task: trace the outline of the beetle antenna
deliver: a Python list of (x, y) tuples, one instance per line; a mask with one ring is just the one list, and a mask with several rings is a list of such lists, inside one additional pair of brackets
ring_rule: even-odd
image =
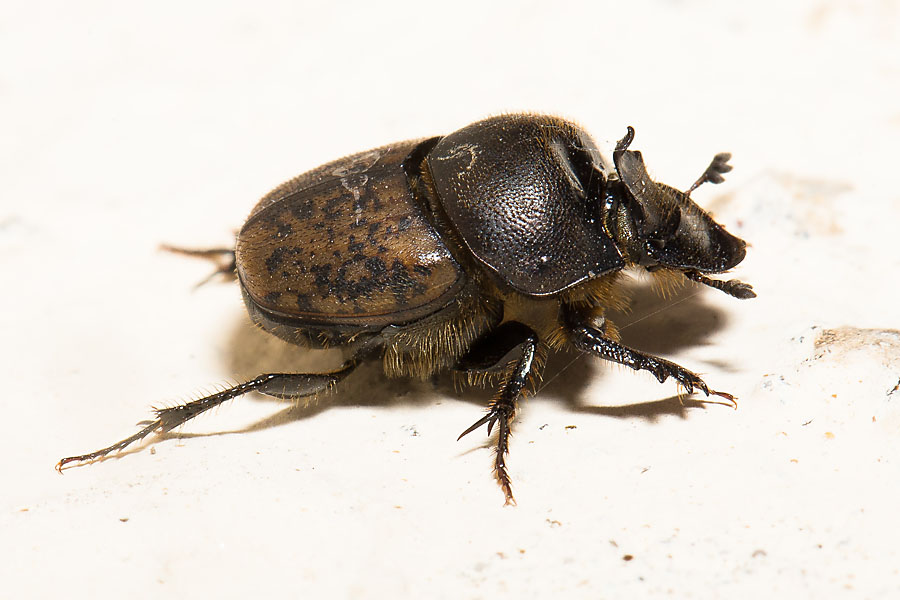
[(714, 184), (722, 183), (724, 180), (723, 174), (731, 171), (733, 167), (727, 163), (731, 158), (731, 154), (726, 152), (717, 154), (703, 173), (685, 193), (689, 196), (696, 189), (704, 183), (708, 182)]
[(685, 277), (697, 282), (719, 290), (739, 299), (746, 299), (755, 298), (756, 294), (753, 290), (751, 285), (740, 281), (736, 279), (725, 281), (716, 280), (706, 277), (695, 271), (684, 271)]

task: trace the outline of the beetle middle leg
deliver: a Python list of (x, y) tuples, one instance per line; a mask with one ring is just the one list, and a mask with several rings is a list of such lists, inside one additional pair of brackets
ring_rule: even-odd
[(122, 449), (156, 431), (165, 433), (176, 428), (197, 416), (223, 403), (252, 391), (283, 399), (308, 397), (324, 391), (334, 386), (356, 368), (358, 361), (350, 360), (336, 371), (322, 374), (272, 373), (261, 375), (251, 380), (185, 404), (156, 410), (156, 418), (135, 434), (105, 448), (82, 455), (67, 457), (60, 460), (56, 467), (60, 472), (67, 463), (90, 461), (107, 456), (112, 453)]
[(702, 391), (708, 396), (712, 394), (724, 398), (736, 407), (734, 396), (728, 393), (711, 390), (700, 376), (672, 362), (625, 346), (607, 336), (602, 325), (598, 328), (590, 324), (583, 322), (569, 315), (571, 342), (576, 349), (593, 354), (603, 359), (618, 363), (636, 370), (646, 370), (655, 376), (661, 384), (671, 377), (677, 381), (691, 394), (695, 388)]
[[(515, 415), (518, 399), (535, 364), (538, 347), (538, 335), (526, 325), (515, 322), (508, 322), (499, 327), (485, 338), (476, 342), (468, 354), (463, 357), (457, 367), (462, 370), (481, 372), (492, 370), (507, 364), (513, 365), (500, 388), (490, 403), (487, 414), (461, 433), (458, 440), (486, 424), (489, 436), (495, 424), (499, 427), (494, 468), (495, 475), (505, 495), (506, 504), (516, 504), (511, 489), (511, 481), (506, 464), (506, 456), (509, 450), (510, 425)], [(515, 360), (509, 360), (511, 356), (516, 356)]]

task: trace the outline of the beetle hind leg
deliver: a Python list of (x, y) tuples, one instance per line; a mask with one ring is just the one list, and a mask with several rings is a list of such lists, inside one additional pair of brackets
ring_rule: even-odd
[(185, 404), (156, 410), (156, 418), (135, 434), (103, 449), (85, 454), (62, 458), (55, 467), (61, 472), (64, 466), (70, 463), (86, 462), (103, 458), (144, 438), (155, 431), (165, 433), (176, 428), (197, 416), (227, 401), (254, 391), (278, 398), (298, 398), (310, 396), (326, 391), (335, 385), (356, 368), (357, 362), (351, 359), (338, 370), (330, 373), (318, 374), (275, 373), (261, 375), (249, 381)]
[[(515, 416), (518, 399), (523, 390), (536, 363), (538, 347), (538, 337), (534, 331), (519, 323), (510, 322), (505, 324), (490, 334), (487, 338), (476, 343), (471, 350), (460, 362), (459, 367), (474, 371), (482, 371), (508, 364), (513, 365), (502, 385), (492, 400), (485, 415), (459, 435), (459, 439), (485, 425), (490, 436), (495, 424), (499, 430), (494, 464), (494, 473), (505, 497), (505, 505), (515, 505), (511, 487), (511, 481), (505, 460), (509, 450), (510, 425)], [(518, 355), (514, 360), (506, 361), (514, 353)]]
[(234, 249), (224, 248), (194, 249), (173, 246), (166, 244), (161, 244), (159, 249), (169, 252), (189, 256), (203, 258), (212, 261), (216, 266), (216, 270), (197, 284), (196, 287), (200, 287), (215, 277), (221, 275), (229, 279), (236, 277), (236, 258)]

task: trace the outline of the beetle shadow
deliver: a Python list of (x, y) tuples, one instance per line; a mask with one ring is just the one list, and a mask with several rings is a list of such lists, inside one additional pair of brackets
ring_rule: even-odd
[[(494, 390), (467, 386), (459, 390), (448, 373), (427, 381), (389, 378), (382, 373), (378, 360), (361, 365), (333, 390), (310, 400), (287, 401), (286, 406), (270, 416), (238, 429), (203, 433), (171, 432), (158, 435), (157, 440), (225, 435), (258, 431), (313, 417), (331, 408), (370, 406), (383, 407), (416, 404), (428, 404), (449, 397), (483, 407), (490, 401)], [(673, 354), (684, 348), (708, 344), (707, 339), (727, 324), (727, 317), (723, 312), (705, 303), (703, 289), (693, 284), (685, 286), (662, 298), (648, 281), (629, 281), (624, 282), (630, 301), (628, 311), (610, 311), (609, 318), (617, 324), (624, 344), (651, 354), (662, 356)], [(585, 391), (590, 382), (609, 373), (599, 366), (605, 361), (571, 351), (564, 351), (550, 355), (544, 371), (544, 379), (536, 395), (543, 400), (563, 402), (574, 412), (621, 418), (637, 417), (652, 421), (669, 414), (686, 418), (688, 409), (707, 406), (705, 402), (677, 395), (627, 405), (601, 406), (585, 404)], [(245, 381), (264, 373), (286, 372), (299, 373), (321, 373), (336, 369), (344, 362), (340, 351), (308, 349), (286, 343), (241, 319), (232, 329), (225, 354), (228, 369), (238, 381)], [(247, 394), (251, 401), (274, 402), (284, 405), (285, 401), (258, 394)], [(716, 364), (717, 368), (729, 368)]]

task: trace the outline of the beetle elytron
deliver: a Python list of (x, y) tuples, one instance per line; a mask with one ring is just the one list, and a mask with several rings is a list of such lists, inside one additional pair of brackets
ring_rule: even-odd
[(281, 398), (309, 397), (334, 386), (364, 361), (379, 360), (388, 376), (428, 377), (444, 370), (459, 371), (472, 383), (495, 383), (498, 389), (485, 414), (459, 437), (485, 426), (498, 429), (494, 472), (509, 504), (514, 501), (506, 465), (510, 427), (520, 395), (535, 389), (547, 352), (568, 346), (638, 370), (649, 370), (661, 383), (671, 376), (691, 393), (695, 388), (733, 401), (731, 394), (710, 390), (699, 376), (675, 364), (619, 344), (615, 327), (605, 319), (605, 309), (622, 304), (617, 284), (624, 267), (638, 267), (676, 280), (691, 279), (741, 299), (755, 297), (751, 286), (736, 280), (722, 281), (706, 277), (732, 269), (744, 259), (746, 243), (726, 231), (690, 199), (690, 193), (704, 182), (721, 183), (731, 155), (719, 154), (686, 193), (650, 179), (640, 152), (629, 150), (635, 134), (631, 126), (614, 150), (612, 166), (603, 161), (592, 139), (575, 124), (551, 116), (512, 114), (479, 121), (446, 136), (398, 143), (333, 161), (277, 187), (257, 204), (240, 231), (226, 271), (236, 274), (252, 321), (269, 332), (292, 343), (315, 347), (342, 347), (347, 361), (335, 372), (319, 374), (273, 373), (180, 406), (156, 410), (156, 419), (134, 435), (100, 451), (62, 459), (57, 466), (104, 457), (158, 430), (166, 432), (229, 399), (254, 391)]

